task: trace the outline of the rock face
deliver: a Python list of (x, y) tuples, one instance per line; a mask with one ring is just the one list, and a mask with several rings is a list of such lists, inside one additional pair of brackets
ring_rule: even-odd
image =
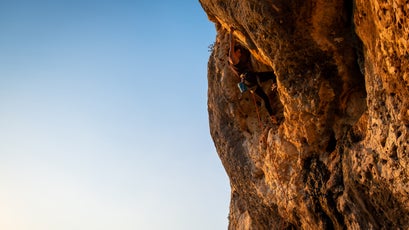
[[(217, 35), (208, 66), (208, 105), (211, 133), (219, 155), (231, 182), (231, 199), (229, 219), (229, 229), (409, 229), (409, 50), (409, 1), (405, 0), (242, 0), (238, 1), (214, 0), (199, 0), (211, 21), (215, 23)], [(274, 71), (277, 76), (277, 90), (271, 91), (271, 82), (264, 83), (263, 87), (268, 93), (279, 123), (272, 123), (260, 99), (247, 92), (241, 94), (236, 86), (239, 80), (228, 67), (228, 34), (231, 27), (235, 28), (235, 39), (251, 52), (254, 71)]]

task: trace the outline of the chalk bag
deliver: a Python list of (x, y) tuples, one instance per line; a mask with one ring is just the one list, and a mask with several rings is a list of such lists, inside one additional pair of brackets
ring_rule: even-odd
[(238, 87), (241, 93), (242, 93), (246, 92), (248, 88), (247, 87), (243, 82), (239, 82), (241, 83), (238, 83)]

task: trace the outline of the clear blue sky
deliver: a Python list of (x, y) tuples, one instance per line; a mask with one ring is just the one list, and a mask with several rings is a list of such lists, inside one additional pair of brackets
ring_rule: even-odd
[(217, 155), (209, 134), (207, 108), (207, 76), (208, 46), (215, 40), (215, 29), (196, 0), (167, 1), (83, 0), (1, 0), (0, 6), (0, 230), (95, 230), (226, 229), (230, 193), (228, 179)]

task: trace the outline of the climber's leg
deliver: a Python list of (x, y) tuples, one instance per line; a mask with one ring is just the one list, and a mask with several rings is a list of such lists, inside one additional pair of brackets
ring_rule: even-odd
[(273, 111), (271, 106), (270, 103), (268, 96), (267, 96), (260, 86), (258, 86), (254, 92), (261, 98), (263, 99), (265, 106), (270, 116), (274, 115), (273, 114)]

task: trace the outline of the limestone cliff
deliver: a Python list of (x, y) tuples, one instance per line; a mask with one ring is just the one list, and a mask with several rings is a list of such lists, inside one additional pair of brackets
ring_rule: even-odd
[[(408, 149), (409, 127), (409, 0), (291, 0), (200, 0), (202, 7), (216, 27), (217, 35), (208, 66), (208, 107), (211, 133), (219, 155), (231, 182), (231, 199), (229, 219), (229, 229), (409, 229), (409, 162)], [(239, 80), (228, 67), (228, 34), (231, 27), (235, 28), (235, 38), (252, 53), (252, 65), (256, 71), (275, 71), (277, 78), (277, 90), (271, 91), (271, 82), (263, 84), (270, 98), (279, 123), (273, 124), (263, 106), (263, 101), (247, 92), (241, 94), (236, 86)]]

